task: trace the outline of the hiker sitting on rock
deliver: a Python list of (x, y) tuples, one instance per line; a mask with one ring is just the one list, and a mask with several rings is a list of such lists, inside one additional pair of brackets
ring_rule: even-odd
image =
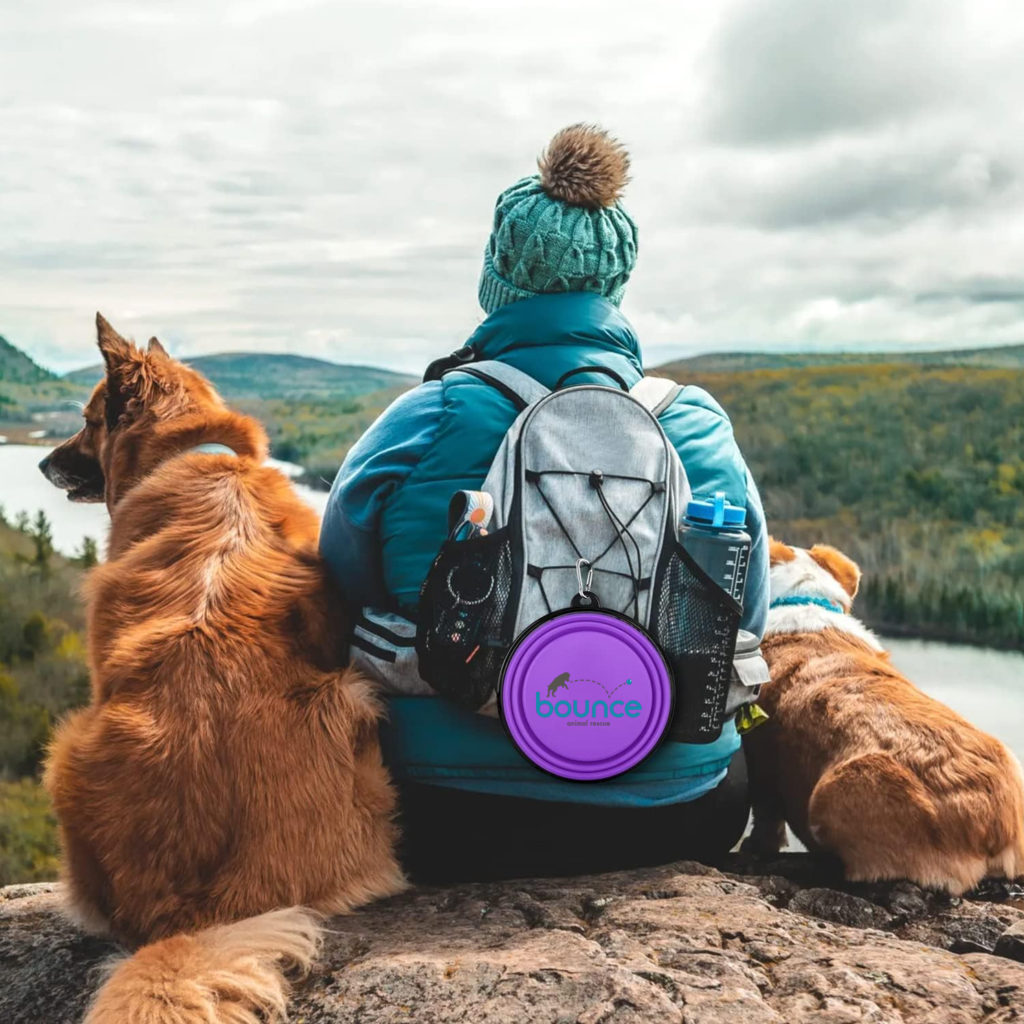
[[(620, 203), (630, 161), (622, 146), (599, 129), (578, 124), (557, 134), (540, 161), (540, 174), (523, 178), (499, 196), (479, 286), (479, 301), (487, 317), (452, 360), (429, 371), (427, 381), (398, 399), (353, 446), (335, 480), (323, 524), (320, 547), (347, 602), (355, 608), (377, 607), (405, 617), (407, 626), (377, 631), (392, 663), (410, 655), (419, 590), (445, 538), (449, 502), (454, 492), (479, 490), (502, 441), (517, 415), (517, 405), (499, 387), (471, 375), (472, 361), (495, 360), (525, 372), (550, 390), (568, 372), (589, 365), (612, 371), (630, 388), (644, 377), (639, 341), (619, 307), (637, 258), (637, 228)], [(739, 840), (748, 819), (746, 768), (736, 727), (730, 717), (713, 743), (664, 742), (644, 763), (618, 778), (588, 785), (547, 776), (519, 757), (497, 720), (455, 708), (413, 675), (403, 693), (391, 697), (382, 739), (388, 765), (401, 793), (404, 865), (416, 881), (581, 873), (721, 855)], [(723, 410), (705, 391), (687, 385), (658, 416), (662, 429), (680, 457), (695, 497), (723, 493), (727, 501), (744, 509), (752, 543), (740, 627), (761, 636), (768, 608), (768, 552), (761, 502)], [(571, 384), (608, 384), (610, 379), (595, 372), (574, 375)], [(356, 629), (354, 654), (370, 636)]]

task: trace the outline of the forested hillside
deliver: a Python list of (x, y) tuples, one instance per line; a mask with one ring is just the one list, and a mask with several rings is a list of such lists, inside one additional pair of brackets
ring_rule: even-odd
[(53, 552), (48, 523), (41, 514), (32, 520), (23, 515), (11, 524), (0, 511), (0, 885), (54, 877), (58, 856), (53, 818), (35, 775), (55, 722), (62, 714), (88, 700), (88, 677), (85, 654), (83, 606), (78, 591), (83, 568), (95, 561), (95, 546), (87, 543), (79, 560), (66, 560)]
[(258, 418), (267, 429), (274, 457), (301, 465), (306, 469), (301, 481), (319, 489), (328, 489), (349, 448), (392, 401), (405, 391), (405, 386), (355, 397), (331, 399), (299, 399), (291, 398), (239, 401), (236, 406)]
[(1024, 370), (910, 365), (891, 363), (720, 373), (679, 372), (678, 365), (661, 368), (666, 373), (706, 387), (728, 411), (761, 490), (772, 532), (798, 545), (826, 541), (852, 554), (866, 571), (859, 608), (864, 617), (887, 629), (1024, 648)]
[(63, 423), (71, 423), (78, 414), (70, 412), (70, 403), (88, 396), (88, 389), (65, 380), (36, 364), (28, 355), (0, 335), (0, 433), (7, 434), (7, 426), (21, 427), (13, 433), (23, 433), (32, 426), (38, 427), (37, 417), (55, 418)]
[(10, 423), (24, 425), (30, 423), (34, 413), (59, 406), (62, 401), (77, 397), (85, 390), (80, 387), (66, 383), (55, 375), (36, 364), (31, 358), (0, 335), (0, 425)]
[(54, 375), (36, 364), (31, 358), (0, 335), (0, 381), (15, 384), (35, 384), (54, 379)]

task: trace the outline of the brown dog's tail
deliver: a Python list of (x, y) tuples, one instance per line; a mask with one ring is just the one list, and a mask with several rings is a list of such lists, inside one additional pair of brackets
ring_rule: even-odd
[(85, 1020), (85, 1024), (264, 1024), (285, 1019), (290, 987), (286, 975), (290, 971), (307, 972), (317, 952), (322, 934), (318, 916), (305, 908), (295, 907), (267, 913), (231, 924), (215, 926), (192, 935), (177, 935), (149, 944), (118, 964), (99, 992)]

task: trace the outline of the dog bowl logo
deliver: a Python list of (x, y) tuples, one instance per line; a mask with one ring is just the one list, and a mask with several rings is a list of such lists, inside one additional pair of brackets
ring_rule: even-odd
[[(584, 677), (572, 678), (571, 672), (562, 672), (548, 684), (546, 698), (542, 698), (540, 690), (536, 691), (535, 711), (540, 718), (548, 718), (554, 715), (559, 718), (608, 723), (615, 719), (640, 717), (643, 709), (640, 700), (613, 699), (615, 693), (624, 686), (632, 686), (632, 679), (627, 678), (623, 684), (610, 689), (598, 680)], [(580, 699), (568, 693), (571, 684), (582, 690), (585, 684), (592, 684), (600, 690), (590, 690), (590, 695)], [(566, 689), (566, 699), (556, 699), (559, 689)], [(604, 698), (598, 696), (603, 691)]]
[(632, 770), (657, 748), (671, 722), (674, 706), (674, 682), (666, 658), (642, 628), (620, 613), (603, 610), (572, 610), (557, 612), (533, 625), (517, 638), (504, 663), (498, 697), (498, 710), (506, 732), (518, 752), (536, 767), (560, 778), (583, 782), (599, 782)]

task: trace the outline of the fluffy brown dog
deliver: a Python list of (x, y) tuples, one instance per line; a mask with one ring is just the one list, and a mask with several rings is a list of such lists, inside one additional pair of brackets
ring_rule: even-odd
[(840, 858), (850, 881), (867, 881), (902, 878), (957, 894), (973, 887), (988, 874), (1016, 877), (1024, 872), (1024, 788), (1019, 761), (1000, 743), (916, 688), (895, 669), (873, 634), (849, 614), (861, 575), (857, 565), (833, 548), (818, 545), (806, 551), (771, 541), (771, 589), (773, 604), (762, 649), (772, 674), (758, 701), (772, 718), (749, 736), (746, 744), (755, 824), (750, 846), (771, 853), (784, 846), (786, 821), (809, 849), (827, 851)]
[[(125, 341), (98, 315), (99, 344), (108, 371), (85, 410), (86, 427), (42, 464), (47, 475), (81, 500), (103, 494), (112, 516), (107, 561), (92, 571), (87, 586), (92, 703), (63, 722), (50, 751), (46, 782), (60, 825), (70, 903), (84, 923), (141, 949), (116, 969), (89, 1012), (89, 1024), (252, 1024), (284, 1015), (288, 967), (308, 965), (320, 936), (316, 913), (340, 913), (405, 887), (395, 856), (394, 797), (376, 740), (379, 706), (358, 674), (335, 671), (344, 634), (317, 551), (318, 521), (278, 471), (264, 466), (267, 438), (255, 421), (229, 411), (202, 376), (169, 358), (154, 338), (145, 352)], [(195, 451), (203, 444), (227, 446), (234, 453)]]

